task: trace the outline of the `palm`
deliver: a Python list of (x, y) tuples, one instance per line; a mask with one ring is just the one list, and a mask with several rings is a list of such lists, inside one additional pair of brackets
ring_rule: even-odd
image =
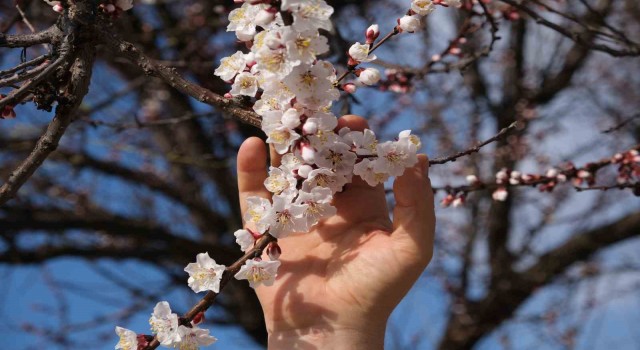
[[(430, 236), (428, 226), (421, 234), (427, 238), (426, 249), (424, 244), (416, 244), (414, 236), (399, 239), (394, 233), (394, 225), (390, 222), (383, 186), (373, 188), (355, 177), (353, 182), (341, 193), (335, 195), (334, 204), (338, 210), (337, 215), (322, 221), (309, 232), (278, 240), (283, 252), (277, 281), (270, 287), (258, 287), (256, 291), (263, 307), (268, 328), (283, 331), (338, 323), (348, 328), (352, 314), (367, 317), (375, 313), (389, 313), (414, 282), (430, 258)], [(257, 157), (265, 157), (255, 148), (252, 153), (239, 154), (239, 171), (241, 196), (267, 194), (258, 188), (258, 181), (254, 178), (249, 181), (251, 186), (243, 185), (241, 161), (245, 155), (251, 158), (251, 166), (255, 167)]]

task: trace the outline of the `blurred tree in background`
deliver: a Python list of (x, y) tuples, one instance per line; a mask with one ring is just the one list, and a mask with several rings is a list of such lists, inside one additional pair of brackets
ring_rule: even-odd
[[(427, 271), (389, 322), (387, 344), (392, 349), (543, 348), (604, 348), (609, 331), (618, 349), (640, 347), (637, 331), (619, 334), (604, 325), (606, 312), (615, 312), (612, 323), (623, 328), (639, 321), (640, 248), (640, 162), (637, 154), (640, 137), (640, 3), (634, 0), (464, 0), (462, 8), (440, 8), (418, 33), (400, 35), (381, 46), (373, 65), (387, 69), (379, 85), (342, 96), (335, 113), (364, 115), (376, 132), (389, 138), (408, 128), (423, 138), (424, 150), (433, 159), (465, 152), (457, 161), (431, 165), (432, 182), (444, 207), (439, 210), (435, 257)], [(226, 30), (232, 0), (138, 1), (132, 10), (114, 16), (90, 11), (92, 1), (76, 0), (68, 16), (61, 16), (41, 0), (4, 1), (0, 2), (0, 88), (2, 92), (0, 130), (0, 259), (3, 295), (21, 294), (25, 286), (15, 281), (27, 273), (47, 303), (34, 311), (19, 303), (0, 308), (1, 332), (37, 338), (32, 348), (94, 348), (113, 344), (113, 325), (147, 318), (154, 303), (168, 295), (193, 303), (182, 268), (203, 250), (226, 265), (239, 257), (232, 232), (241, 226), (234, 162), (238, 146), (247, 136), (263, 136), (247, 101), (222, 99), (230, 86), (212, 74), (220, 59), (242, 48)], [(411, 4), (406, 0), (328, 1), (335, 8), (333, 32), (327, 33), (332, 50), (326, 58), (345, 71), (349, 45), (362, 40), (368, 24), (379, 23), (383, 33), (392, 29)], [(259, 345), (267, 340), (258, 300), (246, 283), (232, 283), (220, 298), (209, 321), (217, 325), (237, 325)], [(71, 306), (82, 296), (104, 305), (84, 314)], [(495, 141), (478, 152), (472, 147), (508, 128)], [(100, 288), (85, 281), (83, 275), (96, 275)]]

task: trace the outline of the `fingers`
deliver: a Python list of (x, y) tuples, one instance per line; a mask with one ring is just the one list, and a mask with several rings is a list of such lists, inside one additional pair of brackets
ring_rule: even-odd
[(264, 182), (267, 177), (267, 169), (266, 165), (267, 157), (266, 145), (262, 140), (256, 137), (251, 137), (243, 142), (238, 152), (237, 161), (238, 185), (240, 196), (241, 211), (244, 215), (247, 206), (246, 197), (255, 196), (266, 198), (270, 198), (270, 194), (264, 186)]
[(394, 181), (394, 193), (396, 204), (393, 221), (394, 231), (392, 235), (396, 244), (404, 250), (408, 250), (429, 262), (433, 252), (433, 239), (435, 228), (434, 199), (433, 193), (428, 176), (428, 158), (421, 153), (418, 157), (418, 162), (414, 167), (406, 169), (404, 174)]
[(281, 164), (282, 155), (278, 153), (272, 145), (271, 144), (269, 148), (270, 152), (270, 165), (274, 167), (279, 167)]
[(338, 119), (338, 124), (335, 130), (336, 132), (345, 127), (349, 127), (353, 131), (363, 131), (369, 127), (368, 123), (366, 119), (360, 116), (354, 115), (345, 115)]

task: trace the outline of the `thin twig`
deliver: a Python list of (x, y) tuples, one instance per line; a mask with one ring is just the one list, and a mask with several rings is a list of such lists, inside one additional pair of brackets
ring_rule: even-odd
[(37, 85), (51, 74), (60, 66), (64, 63), (68, 61), (71, 56), (71, 51), (67, 51), (48, 66), (32, 79), (24, 84), (19, 88), (12, 91), (4, 98), (0, 99), (0, 109), (1, 109), (8, 105), (15, 105), (21, 102), (24, 97), (29, 93), (31, 89)]
[(26, 61), (6, 70), (2, 71), (0, 71), (0, 77), (7, 76), (27, 67), (39, 65), (41, 63), (50, 58), (50, 55), (46, 54), (45, 54), (28, 61)]
[(514, 0), (498, 0), (516, 8), (527, 14), (529, 16), (539, 24), (547, 27), (583, 46), (597, 51), (601, 51), (615, 57), (630, 56), (640, 56), (640, 47), (629, 43), (627, 45), (627, 49), (618, 49), (602, 44), (595, 43), (587, 39), (587, 36), (584, 36), (579, 33), (574, 32), (559, 24), (554, 23), (546, 19), (530, 8)]
[(640, 118), (640, 113), (638, 113), (626, 118), (619, 123), (607, 129), (602, 131), (602, 133), (610, 133), (618, 130), (621, 129), (635, 119)]
[(465, 150), (449, 156), (437, 158), (429, 161), (429, 165), (439, 164), (443, 164), (454, 161), (461, 157), (475, 153), (479, 152), (481, 148), (491, 143), (499, 140), (512, 130), (516, 128), (519, 124), (517, 121), (506, 127), (500, 130), (497, 134), (481, 143), (474, 146)]

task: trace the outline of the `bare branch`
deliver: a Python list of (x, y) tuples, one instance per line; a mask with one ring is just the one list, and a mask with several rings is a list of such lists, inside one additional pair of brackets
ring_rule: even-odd
[(62, 34), (59, 28), (55, 24), (49, 28), (40, 32), (29, 34), (25, 34), (9, 35), (0, 33), (0, 47), (8, 47), (12, 48), (21, 47), (28, 47), (40, 44), (49, 43), (56, 43), (61, 38)]
[[(2, 205), (14, 196), (19, 189), (39, 167), (44, 161), (57, 147), (60, 139), (71, 122), (77, 109), (88, 91), (95, 54), (95, 48), (89, 47), (81, 52), (72, 68), (71, 74), (70, 85), (67, 90), (67, 101), (59, 104), (56, 110), (56, 114), (44, 133), (40, 138), (32, 152), (10, 175), (7, 181), (0, 188), (0, 205)], [(63, 54), (58, 60), (65, 58)]]
[(507, 127), (500, 130), (497, 134), (481, 143), (477, 145), (465, 150), (449, 156), (437, 158), (429, 161), (429, 165), (442, 164), (455, 161), (459, 158), (479, 152), (481, 148), (491, 143), (499, 140), (502, 138), (512, 130), (518, 127), (518, 122), (515, 122)]

